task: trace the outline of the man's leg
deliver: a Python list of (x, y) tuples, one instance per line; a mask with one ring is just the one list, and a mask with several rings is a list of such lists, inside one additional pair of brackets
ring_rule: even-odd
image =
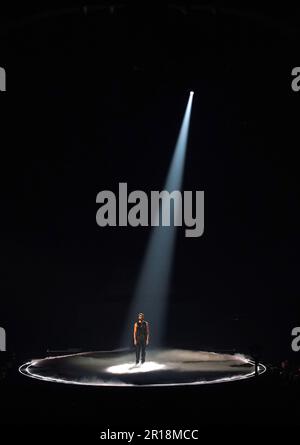
[(136, 347), (136, 364), (140, 363), (139, 362), (140, 356), (140, 342), (137, 342)]
[(141, 350), (142, 354), (142, 363), (146, 362), (145, 361), (146, 351), (146, 343), (147, 342), (143, 341), (141, 346), (142, 348), (142, 352)]

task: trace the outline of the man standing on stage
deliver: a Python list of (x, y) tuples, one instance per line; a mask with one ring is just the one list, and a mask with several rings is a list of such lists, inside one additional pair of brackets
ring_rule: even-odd
[(134, 324), (133, 338), (135, 347), (136, 347), (136, 364), (138, 364), (140, 359), (140, 354), (141, 356), (141, 361), (142, 365), (145, 361), (146, 349), (146, 347), (149, 343), (149, 324), (148, 322), (144, 320), (144, 314), (139, 312), (137, 321)]

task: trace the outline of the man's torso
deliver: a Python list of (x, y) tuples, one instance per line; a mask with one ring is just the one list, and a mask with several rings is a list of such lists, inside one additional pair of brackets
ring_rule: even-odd
[(136, 337), (138, 340), (142, 340), (146, 339), (147, 335), (147, 323), (148, 322), (144, 321), (141, 323), (137, 322), (137, 326)]

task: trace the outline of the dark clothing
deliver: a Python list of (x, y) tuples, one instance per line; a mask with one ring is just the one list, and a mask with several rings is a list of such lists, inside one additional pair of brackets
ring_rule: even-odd
[(143, 320), (142, 323), (137, 322), (136, 339), (136, 363), (138, 363), (140, 359), (140, 355), (141, 357), (141, 362), (143, 363), (145, 362), (146, 350), (146, 344), (148, 333), (148, 331), (147, 322)]
[(144, 321), (141, 323), (137, 322), (137, 327), (136, 336), (137, 342), (139, 338), (143, 339), (144, 337), (146, 340), (147, 336), (147, 325), (146, 321)]
[(136, 351), (136, 363), (139, 363), (140, 357), (141, 355), (141, 362), (143, 363), (145, 362), (146, 350), (146, 336), (145, 338), (138, 340), (137, 338)]

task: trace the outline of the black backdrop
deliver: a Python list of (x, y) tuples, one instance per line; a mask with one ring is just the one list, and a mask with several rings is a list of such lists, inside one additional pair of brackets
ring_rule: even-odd
[(299, 64), (299, 11), (237, 9), (220, 7), (186, 8), (179, 2), (171, 7), (141, 7), (119, 3), (114, 8), (72, 7), (52, 13), (45, 7), (3, 11), (1, 33), (1, 64), (7, 71), (7, 93), (1, 93), (1, 325), (7, 329), (8, 349), (27, 353), (72, 347), (106, 349), (117, 347), (150, 231), (144, 228), (99, 228), (96, 224), (96, 194), (103, 189), (117, 191), (119, 181), (127, 182), (130, 190), (160, 190), (163, 185), (189, 91), (195, 91), (184, 183), (184, 190), (205, 190), (205, 234), (199, 238), (185, 238), (183, 230), (179, 230), (166, 325), (166, 344), (184, 347), (239, 350), (247, 352), (256, 345), (267, 360), (276, 360), (291, 355), (291, 329), (298, 324), (298, 312), (299, 188), (297, 154), (299, 95), (291, 90), (291, 69)]

